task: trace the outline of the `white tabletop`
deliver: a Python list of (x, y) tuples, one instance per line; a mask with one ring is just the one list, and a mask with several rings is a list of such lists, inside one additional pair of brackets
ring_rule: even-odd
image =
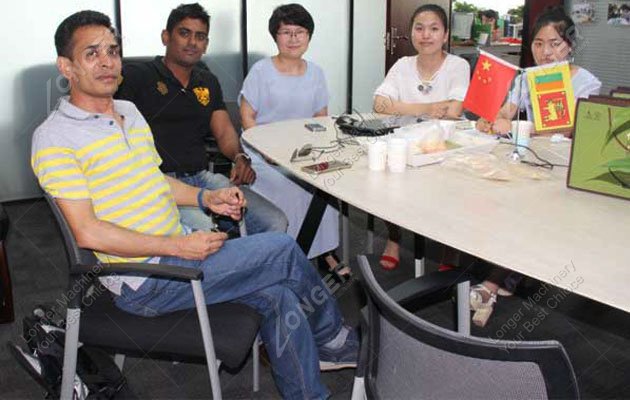
[[(367, 157), (361, 147), (349, 146), (334, 153), (323, 155), (318, 161), (339, 160), (350, 161), (355, 165), (350, 169), (314, 176), (301, 172), (300, 167), (313, 162), (289, 163), (293, 150), (306, 144), (327, 145), (336, 137), (332, 120), (326, 117), (257, 126), (243, 133), (243, 138), (247, 143), (303, 180), (360, 209), (432, 239), (497, 264), (617, 308), (630, 312), (630, 201), (578, 191), (565, 187), (567, 168), (554, 168), (551, 179), (538, 181), (521, 179), (505, 182), (491, 181), (475, 177), (437, 165), (408, 169), (404, 173), (374, 172), (367, 169)], [(567, 164), (570, 147), (568, 143), (551, 144), (547, 138), (532, 139), (532, 145), (540, 150), (542, 156), (556, 163)], [(304, 122), (319, 122), (328, 128), (327, 132), (310, 132), (304, 128)], [(506, 145), (499, 145), (494, 154), (509, 154), (510, 148)]]

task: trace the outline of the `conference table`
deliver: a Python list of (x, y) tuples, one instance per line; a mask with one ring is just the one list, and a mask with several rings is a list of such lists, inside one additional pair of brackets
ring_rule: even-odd
[[(625, 311), (630, 313), (630, 201), (566, 188), (567, 167), (555, 167), (546, 180), (516, 179), (509, 181), (497, 181), (485, 179), (437, 164), (408, 169), (402, 173), (369, 171), (365, 146), (347, 145), (318, 157), (317, 162), (339, 160), (353, 163), (351, 168), (318, 175), (302, 171), (301, 167), (315, 162), (290, 162), (292, 152), (308, 143), (314, 146), (330, 146), (333, 139), (349, 137), (336, 131), (332, 117), (320, 117), (261, 125), (245, 131), (242, 137), (246, 143), (301, 180), (346, 203), (425, 237), (571, 292)], [(548, 137), (532, 138), (531, 146), (543, 157), (556, 164), (569, 164), (570, 142), (551, 143)], [(493, 153), (499, 157), (508, 157), (512, 150), (509, 144), (498, 144)], [(326, 132), (311, 132), (303, 126), (314, 121), (327, 127)]]

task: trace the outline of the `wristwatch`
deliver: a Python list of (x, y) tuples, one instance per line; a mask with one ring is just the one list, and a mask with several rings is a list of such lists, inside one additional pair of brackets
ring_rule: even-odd
[(243, 152), (240, 152), (236, 154), (234, 158), (234, 162), (236, 163), (241, 156), (246, 162), (251, 164), (251, 158), (247, 153)]

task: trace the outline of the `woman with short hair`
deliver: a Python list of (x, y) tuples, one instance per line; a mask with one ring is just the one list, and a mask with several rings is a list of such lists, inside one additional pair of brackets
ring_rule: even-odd
[[(303, 55), (308, 49), (314, 30), (314, 21), (309, 12), (299, 4), (288, 4), (277, 7), (269, 20), (269, 31), (276, 44), (278, 51), (276, 55), (261, 60), (253, 65), (246, 78), (239, 96), (240, 110), (243, 128), (248, 129), (256, 125), (285, 120), (324, 116), (328, 114), (328, 103), (329, 99), (325, 76), (321, 68), (312, 62), (304, 59)], [(252, 186), (253, 190), (265, 197), (284, 211), (289, 221), (288, 234), (296, 238), (300, 230), (313, 195), (313, 190), (311, 186), (297, 180), (281, 169), (269, 162), (259, 153), (252, 151), (252, 160), (257, 173), (257, 180)], [(349, 268), (340, 263), (334, 252), (339, 244), (338, 210), (328, 205), (308, 255), (309, 258), (318, 257), (318, 266), (334, 273), (339, 280), (345, 281), (350, 273)]]

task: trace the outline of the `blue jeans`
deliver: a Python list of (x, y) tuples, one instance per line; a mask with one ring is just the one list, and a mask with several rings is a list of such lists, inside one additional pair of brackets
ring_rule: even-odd
[[(248, 204), (245, 216), (245, 222), (248, 234), (253, 234), (265, 232), (286, 232), (288, 225), (288, 221), (283, 211), (266, 199), (246, 186), (239, 186), (244, 194)], [(223, 175), (213, 173), (207, 170), (204, 170), (193, 175), (176, 178), (187, 184), (198, 187), (213, 190), (232, 186), (229, 179)], [(179, 210), (182, 223), (187, 226), (196, 230), (211, 230), (215, 225), (210, 217), (204, 213), (197, 207), (189, 207), (181, 206)], [(167, 173), (167, 175), (175, 177), (175, 173)]]
[[(283, 398), (290, 399), (312, 399), (327, 398), (328, 392), (320, 380), (318, 348), (330, 342), (340, 332), (343, 322), (337, 303), (325, 284), (292, 238), (283, 233), (265, 233), (227, 241), (222, 248), (202, 261), (192, 261), (171, 257), (162, 257), (159, 263), (201, 269), (204, 274), (202, 285), (207, 303), (236, 302), (247, 304), (263, 316), (260, 332), (270, 358), (275, 382)], [(154, 278), (148, 278), (136, 291), (124, 284), (121, 295), (116, 298), (116, 305), (125, 311), (142, 316), (154, 316), (178, 310), (195, 308), (191, 285), (187, 282)]]

